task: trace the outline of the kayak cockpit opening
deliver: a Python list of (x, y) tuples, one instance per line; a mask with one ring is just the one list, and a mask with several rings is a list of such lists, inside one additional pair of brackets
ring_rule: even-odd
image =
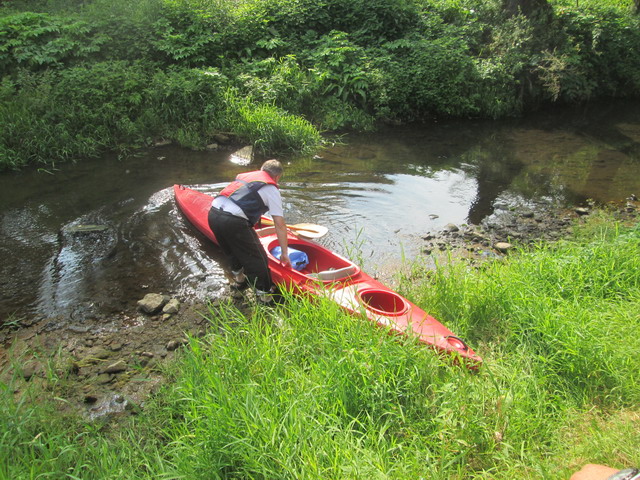
[[(305, 253), (308, 259), (308, 264), (303, 268), (297, 271), (301, 274), (325, 282), (332, 282), (344, 280), (352, 277), (356, 275), (360, 272), (360, 268), (355, 264), (315, 243), (302, 241), (290, 238), (288, 247)], [(276, 237), (269, 241), (268, 236), (275, 236), (275, 229), (271, 227), (259, 229), (258, 234), (263, 239), (263, 243), (270, 256), (273, 256), (271, 252), (274, 248), (280, 246)]]
[(409, 304), (405, 299), (395, 292), (383, 289), (369, 288), (358, 290), (357, 296), (366, 309), (371, 311), (375, 314), (394, 317), (405, 314), (409, 309)]

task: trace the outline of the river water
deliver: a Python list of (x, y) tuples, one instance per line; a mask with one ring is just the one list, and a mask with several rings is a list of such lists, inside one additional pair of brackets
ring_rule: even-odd
[[(282, 159), (287, 167), (282, 187), (288, 223), (308, 222), (326, 225), (330, 232), (320, 243), (362, 264), (369, 273), (393, 271), (401, 262), (419, 256), (426, 233), (439, 231), (447, 224), (478, 224), (500, 211), (514, 207), (535, 209), (582, 204), (589, 199), (602, 203), (620, 201), (632, 194), (640, 194), (640, 103), (612, 102), (570, 110), (557, 109), (510, 121), (459, 121), (417, 126), (390, 127), (373, 134), (347, 135), (314, 157)], [(0, 175), (0, 286), (1, 290), (0, 323), (27, 318), (52, 318), (51, 322), (87, 322), (135, 307), (137, 299), (152, 291), (176, 295), (185, 300), (221, 297), (227, 286), (220, 252), (186, 224), (173, 204), (172, 185), (179, 182), (213, 194), (240, 172), (260, 164), (245, 165), (228, 151), (194, 152), (170, 146), (148, 150), (133, 158), (119, 160), (113, 156), (61, 166), (53, 172), (34, 170)], [(81, 231), (88, 224), (96, 231)]]

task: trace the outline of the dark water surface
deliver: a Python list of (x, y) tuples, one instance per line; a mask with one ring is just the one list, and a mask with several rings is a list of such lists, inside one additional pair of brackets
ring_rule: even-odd
[[(543, 112), (518, 120), (497, 122), (473, 121), (388, 128), (374, 134), (345, 136), (344, 144), (326, 149), (314, 158), (288, 159), (282, 190), (289, 223), (308, 222), (326, 225), (331, 232), (320, 243), (363, 264), (368, 272), (389, 270), (419, 254), (427, 232), (437, 232), (447, 224), (478, 223), (511, 206), (536, 209), (579, 204), (591, 199), (603, 203), (622, 200), (632, 194), (640, 194), (640, 103), (618, 102), (573, 109)], [(227, 286), (218, 250), (187, 226), (174, 206), (171, 186), (179, 182), (213, 194), (238, 173), (260, 164), (244, 166), (228, 152), (194, 152), (171, 147), (150, 149), (138, 157), (122, 161), (111, 156), (61, 167), (52, 174), (34, 171), (0, 175), (0, 289), (0, 322), (27, 317), (51, 317), (53, 322), (84, 322), (135, 307), (136, 300), (151, 291), (176, 294), (186, 299), (220, 296)], [(75, 232), (79, 225), (97, 225), (95, 232)]]

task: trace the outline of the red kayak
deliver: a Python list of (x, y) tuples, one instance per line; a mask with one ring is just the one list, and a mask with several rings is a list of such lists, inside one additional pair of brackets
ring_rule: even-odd
[[(300, 294), (328, 297), (352, 314), (363, 316), (380, 326), (402, 335), (415, 335), (420, 342), (433, 347), (441, 353), (452, 354), (463, 361), (470, 369), (477, 369), (483, 361), (467, 344), (434, 318), (406, 299), (368, 275), (352, 262), (312, 241), (307, 240), (289, 232), (288, 239), (289, 247), (306, 253), (309, 261), (306, 267), (299, 271), (284, 266), (270, 252), (279, 245), (273, 225), (256, 230), (267, 253), (273, 281)], [(173, 185), (177, 206), (189, 221), (202, 233), (215, 243), (216, 239), (208, 224), (208, 214), (212, 200), (212, 196), (178, 185)]]

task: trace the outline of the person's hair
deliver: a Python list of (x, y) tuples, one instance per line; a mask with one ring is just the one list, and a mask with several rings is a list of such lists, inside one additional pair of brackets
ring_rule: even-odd
[(276, 179), (275, 178), (282, 175), (284, 171), (282, 165), (279, 161), (274, 159), (271, 159), (264, 162), (261, 168), (261, 170), (265, 171), (270, 174), (272, 178)]

